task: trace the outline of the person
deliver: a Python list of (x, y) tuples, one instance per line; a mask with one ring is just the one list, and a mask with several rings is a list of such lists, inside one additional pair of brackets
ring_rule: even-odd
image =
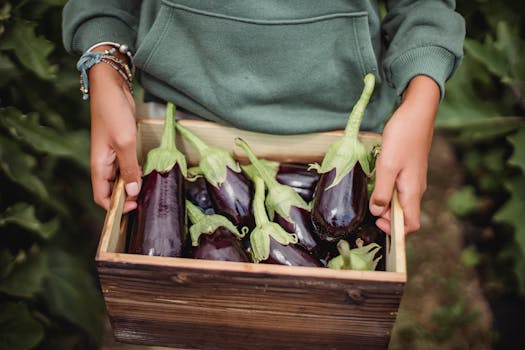
[(135, 66), (137, 76), (145, 92), (145, 101), (172, 102), (185, 111), (212, 121), (259, 132), (289, 134), (341, 129), (361, 91), (365, 73), (376, 75), (376, 87), (360, 128), (383, 133), (382, 149), (376, 164), (376, 184), (370, 200), (370, 212), (378, 217), (376, 225), (385, 232), (390, 232), (390, 202), (396, 185), (405, 219), (405, 232), (410, 233), (419, 229), (421, 200), (426, 188), (428, 160), (438, 106), (444, 95), (444, 86), (462, 61), (465, 21), (455, 10), (455, 0), (387, 1), (383, 8), (379, 1), (255, 0), (238, 1), (230, 0), (201, 1), (187, 0), (154, 1), (124, 0), (70, 0), (63, 10), (63, 42), (68, 52), (79, 55), (89, 52), (101, 52), (115, 48), (111, 54), (115, 59), (86, 68), (84, 93), (89, 95), (91, 114), (91, 169), (94, 200), (105, 209), (109, 207), (112, 184), (118, 167), (128, 193), (124, 211), (134, 210), (141, 183), (141, 172), (136, 155), (135, 103), (121, 63)]

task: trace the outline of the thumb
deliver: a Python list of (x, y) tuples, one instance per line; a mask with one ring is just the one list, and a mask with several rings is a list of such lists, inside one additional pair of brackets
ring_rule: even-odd
[(398, 173), (394, 168), (388, 168), (383, 166), (379, 160), (376, 166), (376, 179), (374, 189), (370, 199), (370, 212), (375, 216), (381, 216), (387, 209), (392, 199), (394, 187)]
[(124, 182), (127, 195), (131, 197), (135, 197), (139, 194), (141, 185), (141, 170), (138, 163), (135, 147), (128, 147), (117, 153), (120, 175)]

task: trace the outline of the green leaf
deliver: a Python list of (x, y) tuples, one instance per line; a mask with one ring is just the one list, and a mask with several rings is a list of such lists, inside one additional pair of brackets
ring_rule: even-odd
[(37, 150), (52, 155), (62, 157), (66, 157), (73, 160), (85, 169), (89, 169), (89, 134), (85, 129), (77, 132), (71, 131), (67, 133), (60, 133), (52, 128), (40, 125), (37, 114), (23, 114), (15, 108), (4, 108), (0, 113), (4, 115), (4, 123), (12, 135), (20, 139), (29, 144)]
[(14, 266), (15, 262), (15, 260), (12, 254), (9, 249), (3, 247), (0, 251), (0, 280), (1, 280), (7, 277), (11, 272)]
[(511, 197), (505, 203), (496, 213), (493, 218), (496, 222), (506, 223), (510, 225), (514, 228), (514, 241), (516, 242), (516, 246), (520, 252), (522, 257), (525, 258), (525, 225), (523, 225), (523, 216), (525, 212), (525, 201), (522, 199), (525, 198), (525, 174), (520, 174), (520, 175), (505, 181), (504, 185)]
[(474, 212), (478, 206), (479, 200), (476, 194), (473, 186), (464, 186), (451, 195), (448, 201), (448, 206), (451, 211), (456, 215), (460, 217), (468, 216)]
[(59, 222), (58, 218), (53, 219), (45, 223), (38, 220), (35, 214), (35, 209), (33, 205), (26, 203), (17, 203), (6, 209), (6, 211), (0, 214), (0, 227), (9, 224), (15, 224), (37, 234), (42, 238), (46, 240), (52, 237), (59, 227)]
[(461, 252), (460, 261), (462, 264), (468, 267), (474, 267), (478, 265), (481, 261), (482, 257), (480, 253), (478, 251), (475, 246), (471, 245), (466, 248)]
[(15, 18), (0, 42), (0, 50), (13, 50), (20, 63), (27, 69), (33, 72), (39, 77), (46, 80), (52, 80), (55, 76), (57, 66), (51, 65), (48, 60), (48, 56), (54, 50), (54, 44), (43, 37), (35, 34), (36, 23), (27, 21), (19, 18)]
[(507, 138), (510, 143), (513, 147), (513, 152), (511, 156), (508, 161), (508, 163), (517, 167), (519, 167), (525, 174), (525, 128), (522, 128), (516, 133), (512, 135)]
[[(10, 180), (26, 189), (28, 191), (35, 194), (40, 198), (48, 198), (48, 193), (46, 187), (39, 177), (33, 174), (36, 163), (36, 158), (22, 151), (20, 145), (5, 137), (0, 134), (0, 168), (7, 176)], [(0, 117), (2, 117), (1, 109), (0, 111)]]
[(25, 350), (33, 349), (37, 345), (40, 343), (44, 336), (44, 331), (43, 327), (32, 315), (27, 305), (23, 303), (6, 302), (1, 304), (0, 305), (0, 344), (2, 345), (2, 349)]
[(21, 251), (16, 258), (15, 263), (11, 272), (8, 277), (0, 281), (0, 292), (13, 296), (25, 298), (32, 298), (37, 292), (41, 290), (43, 281), (48, 272), (47, 269), (46, 256), (36, 249), (33, 249), (27, 253), (25, 251)]
[(8, 82), (14, 78), (18, 75), (18, 71), (16, 66), (9, 57), (5, 55), (0, 52), (0, 86), (5, 86), (7, 82)]
[(496, 116), (509, 114), (511, 112), (502, 106), (501, 101), (496, 101), (481, 97), (478, 92), (480, 87), (492, 89), (491, 75), (483, 65), (466, 55), (462, 64), (452, 79), (447, 83), (445, 96), (444, 100), (440, 106), (436, 126), (437, 129), (446, 128), (463, 128), (466, 123), (471, 123)]
[(87, 331), (93, 338), (99, 338), (101, 334), (102, 319), (104, 314), (104, 306), (100, 292), (96, 286), (93, 276), (76, 260), (71, 256), (59, 250), (48, 251), (49, 259), (49, 274), (46, 276), (44, 297), (48, 304), (52, 313), (63, 318)]

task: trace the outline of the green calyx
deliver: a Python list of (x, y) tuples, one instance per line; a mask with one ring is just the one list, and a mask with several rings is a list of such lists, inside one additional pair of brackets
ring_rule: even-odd
[(266, 197), (266, 206), (269, 215), (272, 221), (276, 212), (288, 221), (293, 224), (294, 222), (290, 215), (291, 206), (293, 206), (310, 211), (310, 207), (298, 193), (291, 186), (280, 184), (275, 178), (275, 173), (270, 171), (271, 169), (258, 159), (248, 144), (240, 138), (237, 138), (234, 143), (243, 150), (247, 155), (251, 163), (254, 167), (257, 173), (257, 176), (261, 177), (268, 189), (268, 193)]
[(183, 137), (195, 147), (200, 156), (199, 165), (200, 171), (209, 183), (218, 188), (226, 179), (227, 173), (227, 167), (238, 173), (242, 171), (238, 163), (225, 148), (210, 146), (197, 136), (194, 132), (177, 123), (176, 127)]
[(193, 224), (189, 229), (192, 245), (197, 247), (199, 244), (199, 239), (202, 234), (213, 234), (219, 227), (223, 227), (227, 229), (240, 239), (244, 237), (245, 233), (240, 233), (235, 225), (230, 220), (223, 216), (218, 214), (206, 215), (199, 208), (190, 201), (186, 200), (186, 207), (189, 219)]
[(268, 259), (270, 252), (270, 236), (282, 245), (296, 244), (298, 240), (296, 235), (287, 232), (278, 224), (270, 221), (267, 215), (265, 205), (265, 185), (263, 180), (258, 176), (254, 176), (255, 191), (253, 205), (256, 228), (250, 233), (251, 252), (253, 261), (257, 263)]
[(375, 78), (373, 74), (367, 74), (364, 79), (364, 88), (360, 97), (356, 104), (355, 104), (349, 117), (345, 129), (344, 134), (341, 138), (330, 145), (321, 165), (317, 164), (311, 164), (309, 169), (315, 169), (320, 173), (326, 173), (336, 168), (336, 176), (331, 184), (326, 189), (336, 186), (354, 167), (358, 161), (366, 175), (370, 176), (371, 172), (369, 164), (369, 155), (367, 150), (363, 143), (359, 140), (359, 130), (362, 118), (366, 107), (374, 90), (375, 82)]
[(176, 135), (175, 128), (176, 124), (175, 115), (175, 105), (172, 103), (167, 103), (166, 113), (160, 146), (149, 151), (147, 155), (143, 170), (145, 176), (154, 170), (161, 173), (169, 172), (178, 162), (180, 170), (185, 177), (187, 176), (187, 170), (186, 157), (176, 148)]
[(340, 240), (337, 245), (338, 250), (340, 255), (330, 260), (327, 266), (330, 268), (338, 270), (346, 269), (353, 270), (371, 271), (375, 270), (378, 263), (382, 256), (375, 258), (376, 254), (380, 250), (380, 246), (375, 243), (371, 243), (365, 246), (361, 246), (350, 250), (350, 246), (348, 242), (344, 240)]

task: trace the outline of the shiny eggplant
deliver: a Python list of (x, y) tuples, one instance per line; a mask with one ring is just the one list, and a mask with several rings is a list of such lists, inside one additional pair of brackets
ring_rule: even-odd
[(177, 123), (176, 127), (183, 137), (192, 144), (199, 154), (200, 158), (199, 163), (199, 167), (201, 174), (205, 177), (208, 189), (215, 211), (220, 214), (225, 216), (230, 220), (238, 227), (247, 227), (251, 229), (254, 227), (254, 220), (252, 212), (253, 188), (250, 180), (245, 176), (236, 160), (234, 160), (230, 153), (224, 148), (211, 146), (206, 143), (190, 130)]
[(311, 213), (312, 222), (319, 238), (327, 242), (334, 242), (348, 235), (362, 222), (368, 202), (366, 176), (370, 175), (369, 154), (366, 148), (359, 139), (359, 130), (364, 111), (371, 97), (375, 83), (374, 74), (367, 74), (364, 79), (364, 88), (360, 98), (355, 105), (348, 119), (344, 134), (336, 141), (330, 145), (321, 165), (317, 164), (310, 165), (320, 173), (320, 178), (315, 190)]
[(257, 171), (257, 176), (262, 178), (268, 190), (265, 203), (270, 219), (278, 223), (287, 231), (296, 235), (298, 240), (298, 244), (313, 254), (317, 254), (318, 246), (310, 217), (310, 207), (299, 194), (296, 193), (290, 186), (281, 184), (273, 177), (267, 169), (255, 155), (248, 144), (243, 140), (237, 137), (236, 145), (242, 149), (247, 155), (251, 163)]
[(137, 200), (136, 229), (130, 237), (129, 252), (137, 254), (178, 257), (182, 256), (186, 233), (186, 214), (184, 194), (184, 179), (186, 175), (186, 161), (184, 155), (177, 150), (175, 143), (175, 106), (169, 102), (166, 111), (166, 117), (160, 146), (148, 152), (144, 169), (143, 184)]
[(204, 177), (200, 176), (199, 177), (195, 177), (185, 182), (185, 194), (187, 199), (202, 210), (206, 214), (214, 214), (215, 212), (208, 189), (206, 182)]
[(322, 267), (322, 263), (297, 244), (297, 236), (286, 231), (277, 223), (270, 221), (267, 214), (265, 204), (265, 186), (264, 181), (258, 176), (254, 176), (255, 190), (255, 194), (253, 202), (253, 209), (255, 218), (256, 226), (250, 235), (251, 251), (254, 262), (269, 263), (296, 266), (303, 266)]
[(190, 235), (192, 242), (191, 257), (196, 259), (219, 260), (226, 261), (249, 262), (251, 260), (242, 245), (240, 240), (245, 233), (241, 234), (235, 226), (226, 217), (216, 214), (212, 214), (208, 215), (202, 212), (201, 209), (188, 200), (186, 206), (189, 219), (193, 224), (189, 229)]
[(315, 228), (319, 238), (324, 241), (330, 242), (347, 236), (357, 229), (363, 220), (367, 207), (367, 199), (366, 176), (362, 170), (360, 165), (356, 164), (353, 169), (342, 178), (336, 187), (329, 186), (333, 181), (336, 175), (336, 170), (334, 169), (327, 173), (322, 174), (321, 178), (318, 184), (318, 189), (315, 193), (312, 204), (311, 221)]

